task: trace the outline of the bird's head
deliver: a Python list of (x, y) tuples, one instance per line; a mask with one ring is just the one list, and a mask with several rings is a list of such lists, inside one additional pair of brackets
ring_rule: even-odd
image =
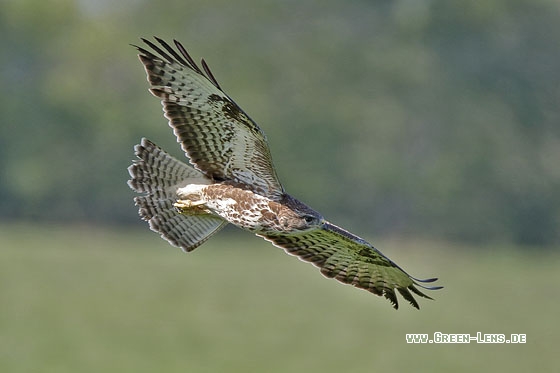
[(299, 231), (304, 231), (317, 228), (323, 225), (325, 221), (322, 215), (296, 199), (286, 194), (282, 202), (283, 207), (278, 217), (279, 222), (282, 230), (288, 232), (296, 230)]

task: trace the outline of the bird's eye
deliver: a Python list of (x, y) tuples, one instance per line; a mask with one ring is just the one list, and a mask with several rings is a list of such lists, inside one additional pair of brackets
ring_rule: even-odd
[(315, 221), (315, 218), (313, 216), (309, 215), (305, 215), (303, 218), (306, 223), (309, 224)]

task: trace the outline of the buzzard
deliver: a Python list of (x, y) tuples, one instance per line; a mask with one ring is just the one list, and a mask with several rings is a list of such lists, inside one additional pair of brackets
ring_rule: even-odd
[(144, 39), (145, 47), (134, 46), (146, 71), (151, 93), (161, 99), (165, 115), (190, 163), (181, 162), (145, 138), (135, 148), (136, 159), (128, 169), (130, 175), (129, 186), (141, 195), (134, 197), (140, 217), (148, 222), (151, 229), (159, 234), (171, 244), (189, 253), (229, 223), (260, 236), (302, 260), (314, 264), (325, 276), (387, 298), (397, 310), (398, 302), (395, 290), (415, 308), (420, 308), (412, 294), (431, 299), (418, 288), (434, 290), (442, 287), (423, 285), (434, 282), (436, 278), (422, 280), (412, 277), (368, 242), (324, 219), (322, 215), (286, 193), (275, 172), (265, 134), (261, 129), (222, 89), (203, 59), (199, 68), (180, 42), (174, 41), (175, 48), (156, 36), (154, 42)]

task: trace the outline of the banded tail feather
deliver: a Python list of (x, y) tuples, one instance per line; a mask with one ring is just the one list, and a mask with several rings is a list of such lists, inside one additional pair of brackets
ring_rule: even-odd
[(187, 164), (176, 159), (147, 139), (143, 138), (140, 144), (135, 146), (135, 154), (138, 158), (128, 169), (131, 178), (127, 183), (133, 190), (144, 195), (135, 197), (135, 203), (139, 208), (139, 216), (148, 222), (151, 230), (160, 233), (161, 237), (165, 239), (173, 245), (179, 247), (187, 252), (194, 250), (227, 224), (227, 221), (212, 215), (188, 215), (179, 213), (173, 204), (177, 201), (176, 190), (191, 183), (200, 184), (211, 184), (211, 181), (200, 172)]

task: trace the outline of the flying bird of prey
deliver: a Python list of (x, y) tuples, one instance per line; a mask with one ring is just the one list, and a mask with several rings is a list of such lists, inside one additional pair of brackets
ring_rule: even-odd
[(222, 89), (204, 60), (199, 67), (179, 42), (174, 41), (175, 49), (157, 36), (154, 42), (144, 39), (145, 47), (135, 46), (146, 71), (151, 93), (161, 99), (165, 115), (190, 163), (181, 162), (145, 138), (135, 148), (136, 161), (128, 168), (131, 178), (127, 184), (140, 195), (134, 198), (141, 217), (149, 223), (150, 228), (172, 244), (189, 253), (229, 223), (249, 231), (307, 262), (314, 264), (325, 276), (387, 298), (397, 310), (398, 302), (395, 290), (414, 307), (420, 308), (412, 294), (431, 299), (418, 288), (432, 290), (442, 288), (423, 284), (435, 282), (435, 278), (423, 280), (412, 277), (368, 242), (324, 219), (322, 215), (286, 193), (275, 172), (265, 134), (261, 129)]

